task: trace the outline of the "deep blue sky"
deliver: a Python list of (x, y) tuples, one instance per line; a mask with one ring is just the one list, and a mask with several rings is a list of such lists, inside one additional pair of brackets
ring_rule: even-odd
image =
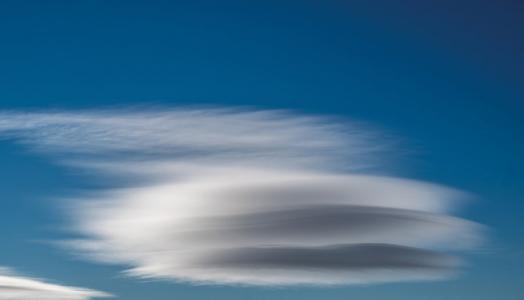
[(155, 282), (146, 283), (119, 276), (117, 267), (102, 266), (77, 260), (50, 245), (38, 241), (57, 237), (62, 218), (55, 210), (53, 198), (85, 185), (84, 178), (8, 142), (0, 142), (0, 265), (8, 265), (30, 274), (70, 284), (110, 291), (128, 300), (149, 299), (305, 299), (495, 299), (519, 299), (523, 293), (524, 241), (521, 230), (524, 225), (524, 158), (524, 38), (524, 4), (513, 1), (265, 1), (2, 1), (0, 5), (0, 109), (83, 108), (145, 104), (178, 105), (211, 104), (290, 109), (308, 113), (336, 115), (371, 123), (401, 138), (411, 152), (400, 167), (405, 176), (428, 180), (456, 187), (476, 194), (476, 199), (461, 214), (492, 228), (489, 244), (469, 259), (471, 266), (458, 278), (445, 282), (396, 284), (363, 287), (270, 289), (227, 287), (207, 287)]

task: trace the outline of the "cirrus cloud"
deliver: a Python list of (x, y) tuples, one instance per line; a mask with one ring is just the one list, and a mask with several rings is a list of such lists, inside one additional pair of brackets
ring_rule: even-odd
[(287, 112), (214, 108), (210, 109), (114, 110), (22, 113), (9, 111), (0, 115), (0, 135), (19, 140), (42, 151), (60, 153), (61, 159), (73, 165), (124, 179), (133, 179), (129, 184), (80, 196), (72, 201), (69, 210), (72, 227), (79, 238), (63, 242), (72, 250), (94, 261), (129, 266), (125, 273), (142, 278), (157, 278), (203, 283), (275, 285), (302, 284), (337, 284), (383, 282), (444, 278), (452, 274), (462, 263), (455, 253), (477, 246), (481, 237), (482, 226), (449, 214), (465, 193), (431, 183), (379, 175), (381, 155), (387, 147), (380, 134), (361, 125), (327, 118), (300, 115)]

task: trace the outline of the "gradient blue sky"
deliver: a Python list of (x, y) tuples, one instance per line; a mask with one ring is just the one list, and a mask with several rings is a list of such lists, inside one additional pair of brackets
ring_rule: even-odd
[(487, 245), (469, 257), (470, 266), (458, 278), (441, 282), (393, 284), (328, 288), (264, 288), (197, 286), (159, 282), (143, 282), (118, 275), (120, 268), (95, 264), (79, 260), (42, 241), (60, 238), (63, 215), (56, 211), (55, 198), (74, 189), (99, 184), (7, 141), (0, 141), (0, 265), (10, 266), (27, 274), (75, 285), (108, 291), (126, 300), (203, 299), (438, 299), (519, 299), (523, 293), (524, 239), (523, 234), (524, 154), (524, 42), (521, 29), (524, 25), (524, 4), (515, 1), (84, 1), (3, 1), (0, 5), (0, 110), (85, 108), (150, 104), (163, 105), (185, 105), (208, 104), (290, 109), (313, 114), (329, 114), (371, 123), (402, 139), (410, 153), (400, 155), (398, 169), (405, 176), (449, 185), (475, 194), (476, 198), (461, 214), (492, 228)]

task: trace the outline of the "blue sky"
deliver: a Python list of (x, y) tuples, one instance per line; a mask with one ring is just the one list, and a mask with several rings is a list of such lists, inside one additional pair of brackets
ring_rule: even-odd
[(384, 156), (397, 176), (435, 183), (472, 193), (474, 199), (461, 208), (457, 215), (488, 226), (487, 243), (466, 254), (467, 265), (456, 277), (442, 281), (393, 283), (331, 287), (254, 287), (193, 285), (161, 280), (144, 280), (122, 276), (122, 265), (107, 265), (80, 258), (50, 242), (67, 238), (63, 228), (69, 222), (60, 201), (81, 190), (99, 189), (114, 183), (57, 163), (57, 154), (47, 155), (7, 138), (0, 141), (0, 162), (2, 178), (0, 185), (0, 266), (10, 267), (22, 274), (64, 284), (105, 291), (124, 299), (400, 299), (424, 296), (425, 299), (492, 299), (502, 294), (507, 299), (517, 299), (524, 291), (520, 281), (524, 264), (524, 241), (522, 237), (524, 162), (521, 156), (524, 150), (522, 114), (524, 110), (522, 76), (524, 47), (519, 30), (523, 21), (524, 7), (516, 1), (462, 1), (376, 1), (186, 1), (124, 1), (75, 3), (67, 1), (4, 1), (0, 6), (0, 111), (5, 112), (42, 111), (150, 107), (175, 108), (202, 105), (256, 109), (289, 109), (300, 115), (326, 115), (362, 122), (393, 138), (396, 146)]

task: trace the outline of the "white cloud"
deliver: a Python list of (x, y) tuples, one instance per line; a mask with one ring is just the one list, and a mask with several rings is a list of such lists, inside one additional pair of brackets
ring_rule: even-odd
[(0, 115), (0, 135), (17, 139), (43, 150), (61, 153), (60, 158), (78, 167), (87, 168), (119, 178), (133, 179), (129, 184), (79, 197), (70, 203), (70, 220), (79, 238), (65, 242), (71, 248), (95, 261), (131, 266), (126, 272), (133, 276), (205, 283), (280, 285), (293, 284), (340, 284), (432, 279), (449, 276), (461, 263), (453, 253), (473, 247), (479, 242), (481, 227), (477, 224), (449, 215), (451, 210), (465, 193), (434, 184), (386, 176), (372, 175), (369, 170), (380, 173), (380, 154), (386, 147), (379, 134), (357, 124), (340, 122), (334, 119), (305, 116), (285, 112), (224, 109), (143, 110), (19, 113), (9, 112)]
[(5, 300), (25, 300), (29, 299), (42, 300), (84, 300), (102, 297), (111, 297), (110, 294), (98, 291), (83, 288), (60, 285), (46, 282), (39, 279), (18, 275), (8, 268), (0, 267), (0, 299)]

